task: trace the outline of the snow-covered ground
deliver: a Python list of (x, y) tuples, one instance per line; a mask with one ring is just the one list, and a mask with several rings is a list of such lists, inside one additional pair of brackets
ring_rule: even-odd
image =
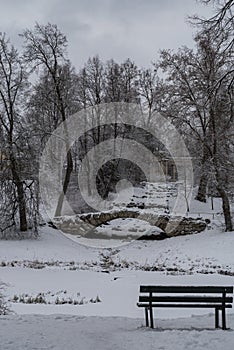
[[(0, 316), (1, 350), (14, 349), (81, 349), (87, 350), (94, 346), (98, 349), (176, 349), (231, 349), (234, 343), (234, 315), (232, 310), (228, 312), (228, 321), (229, 331), (214, 330), (214, 316), (212, 310), (196, 309), (159, 309), (155, 315), (157, 330), (144, 329), (143, 310), (136, 307), (140, 284), (206, 285), (233, 285), (234, 277), (234, 261), (233, 257), (234, 233), (223, 233), (219, 229), (209, 230), (195, 235), (171, 238), (163, 241), (146, 242), (137, 241), (116, 250), (90, 248), (73, 242), (57, 230), (44, 227), (38, 240), (13, 241), (0, 241), (0, 279), (7, 284), (5, 291), (6, 297), (16, 315)], [(47, 304), (35, 304), (19, 302), (16, 297), (26, 300), (42, 294)], [(61, 301), (76, 300), (76, 304), (55, 304), (56, 297)], [(98, 298), (99, 302), (94, 301)]]
[[(155, 330), (145, 329), (144, 324), (144, 311), (136, 306), (139, 294), (139, 285), (144, 284), (183, 285), (234, 285), (234, 260), (233, 256), (234, 232), (224, 233), (217, 214), (220, 202), (216, 201), (215, 219), (207, 230), (198, 234), (176, 237), (160, 241), (136, 241), (118, 247), (101, 249), (79, 244), (58, 230), (45, 226), (40, 229), (40, 236), (37, 240), (0, 241), (0, 280), (6, 283), (4, 294), (13, 314), (0, 317), (0, 350), (37, 349), (76, 349), (87, 350), (95, 348), (99, 350), (112, 349), (154, 349), (177, 350), (215, 349), (231, 350), (234, 344), (234, 313), (232, 309), (228, 311), (227, 323), (230, 331), (214, 330), (214, 310), (198, 309), (156, 309), (155, 314)], [(195, 212), (210, 213), (209, 205), (198, 205), (193, 201), (191, 208)], [(136, 220), (132, 225), (141, 225)]]
[(48, 266), (47, 268), (60, 269), (62, 268), (72, 270), (81, 269), (99, 271), (106, 270), (117, 270), (127, 268), (131, 270), (164, 271), (170, 274), (191, 274), (199, 272), (202, 273), (218, 273), (229, 275), (234, 275), (234, 260), (233, 256), (234, 236), (232, 232), (222, 232), (220, 228), (211, 229), (197, 234), (184, 236), (174, 237), (161, 241), (135, 241), (127, 245), (111, 249), (101, 249), (89, 247), (76, 243), (65, 236), (58, 230), (51, 228), (45, 227), (41, 230), (39, 239), (33, 240), (9, 241), (0, 241), (0, 266), (4, 268), (8, 266), (13, 267), (30, 267), (41, 268)]
[[(176, 320), (158, 320), (158, 329), (152, 330), (142, 327), (142, 320), (116, 317), (88, 317), (69, 315), (52, 315), (50, 316), (34, 315), (6, 316), (0, 318), (0, 336), (1, 340), (0, 349), (3, 350), (65, 350), (91, 350), (95, 349), (100, 350), (127, 350), (131, 349), (136, 350), (204, 350), (229, 350), (233, 349), (234, 339), (234, 334), (233, 330), (228, 331), (216, 330), (212, 330), (213, 315), (197, 316), (190, 318), (180, 318)], [(229, 322), (232, 328), (234, 327), (234, 315), (229, 316)]]

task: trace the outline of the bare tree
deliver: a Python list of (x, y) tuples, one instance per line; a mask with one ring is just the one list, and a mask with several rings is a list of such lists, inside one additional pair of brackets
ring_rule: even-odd
[[(190, 17), (190, 22), (197, 27), (202, 31), (204, 31), (204, 29), (211, 34), (212, 34), (213, 38), (222, 38), (222, 49), (223, 53), (229, 52), (233, 58), (234, 38), (234, 0), (200, 0), (200, 2), (206, 5), (211, 5), (212, 3), (215, 7), (215, 14), (211, 17), (207, 19), (196, 16)], [(233, 85), (234, 81), (234, 69), (232, 64), (224, 73), (220, 78), (215, 87), (219, 88), (219, 86), (223, 81), (228, 79), (229, 83), (228, 87), (230, 90)]]
[[(232, 112), (233, 106), (229, 97), (230, 92), (228, 88), (228, 75), (222, 80), (223, 84), (217, 84), (229, 68), (230, 60), (230, 52), (222, 51), (223, 37), (214, 38), (211, 32), (206, 30), (196, 35), (197, 48), (197, 52), (184, 48), (179, 50), (178, 53), (172, 53), (164, 50), (161, 55), (161, 67), (167, 74), (167, 80), (168, 102), (170, 106), (168, 113), (174, 120), (180, 120), (183, 132), (189, 133), (200, 147), (201, 152), (196, 152), (196, 157), (200, 158), (201, 166), (201, 176), (198, 197), (199, 200), (205, 201), (207, 183), (209, 179), (209, 174), (214, 174), (216, 188), (222, 199), (226, 228), (227, 231), (232, 231), (232, 225), (230, 208), (226, 185), (224, 178), (225, 167), (221, 160), (224, 153), (224, 149), (228, 146), (228, 132), (232, 124)], [(219, 103), (225, 94), (225, 107)]]
[(33, 69), (42, 67), (44, 74), (47, 74), (53, 90), (53, 95), (55, 98), (56, 107), (59, 113), (61, 120), (64, 124), (67, 142), (66, 169), (63, 184), (63, 189), (59, 197), (55, 213), (55, 216), (60, 216), (62, 211), (63, 203), (68, 187), (73, 166), (72, 154), (68, 144), (68, 133), (66, 127), (66, 120), (69, 114), (66, 101), (64, 94), (65, 87), (64, 86), (64, 78), (66, 79), (64, 72), (64, 67), (68, 67), (70, 70), (66, 54), (67, 40), (64, 34), (61, 33), (57, 26), (49, 23), (46, 25), (41, 25), (37, 23), (33, 30), (26, 29), (22, 35), (25, 41), (25, 47), (24, 56), (26, 61), (32, 64)]
[(156, 66), (154, 69), (143, 69), (139, 70), (139, 92), (141, 100), (141, 105), (143, 109), (148, 116), (148, 118), (145, 122), (147, 126), (151, 123), (152, 115), (155, 111), (160, 112), (163, 110), (164, 90), (164, 86), (161, 80), (158, 75)]
[[(17, 51), (6, 38), (5, 34), (1, 34), (0, 37), (0, 115), (1, 133), (4, 140), (4, 144), (2, 152), (5, 153), (7, 169), (8, 184), (2, 185), (6, 189), (10, 190), (10, 194), (7, 194), (13, 199), (15, 193), (17, 203), (16, 207), (12, 203), (11, 214), (12, 220), (6, 224), (9, 225), (15, 226), (15, 218), (18, 211), (19, 217), (19, 225), (20, 231), (27, 231), (28, 227), (27, 220), (27, 214), (24, 181), (20, 165), (23, 161), (20, 142), (22, 141), (21, 134), (23, 122), (24, 122), (22, 114), (23, 109), (22, 102), (22, 98), (24, 101), (24, 93), (27, 86), (27, 76), (25, 68), (21, 59)], [(12, 180), (14, 185), (13, 186), (8, 182)], [(16, 193), (14, 191), (14, 187), (16, 187)]]

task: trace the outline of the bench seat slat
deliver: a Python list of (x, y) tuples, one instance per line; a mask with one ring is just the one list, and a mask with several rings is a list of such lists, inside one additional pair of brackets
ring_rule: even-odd
[[(172, 304), (168, 303), (164, 303), (162, 304), (158, 303), (156, 304), (152, 303), (152, 307), (156, 308), (157, 307), (168, 308), (178, 308), (176, 307), (183, 308), (216, 308), (221, 309), (232, 308), (232, 305), (230, 304), (224, 304), (226, 305), (218, 304), (180, 304), (174, 303)], [(149, 307), (149, 303), (138, 303), (137, 306), (140, 307)]]
[(233, 293), (233, 287), (231, 286), (157, 286), (147, 285), (144, 285), (140, 286), (140, 292), (142, 293), (146, 292), (165, 293), (225, 293)]
[(151, 296), (153, 297), (147, 296), (140, 296), (139, 298), (139, 302), (179, 302), (192, 303), (196, 302), (205, 303), (221, 303), (223, 302), (228, 303), (232, 303), (234, 298), (230, 297), (221, 298), (223, 297), (202, 296), (190, 296), (186, 295), (188, 296)]

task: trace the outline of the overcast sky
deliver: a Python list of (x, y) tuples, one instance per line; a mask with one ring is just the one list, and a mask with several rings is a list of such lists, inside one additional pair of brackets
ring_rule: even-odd
[(17, 34), (26, 28), (32, 28), (36, 21), (43, 24), (47, 22), (56, 23), (62, 32), (66, 34), (69, 46), (69, 56), (73, 64), (78, 68), (91, 56), (98, 54), (104, 60), (112, 58), (120, 62), (129, 57), (135, 61), (139, 66), (148, 66), (157, 56), (159, 49), (166, 48), (176, 48), (183, 45), (192, 46), (192, 29), (185, 21), (186, 16), (197, 13), (202, 16), (209, 16), (212, 12), (212, 8), (201, 5), (195, 0), (0, 0), (0, 31), (7, 33), (13, 43), (19, 46), (19, 39)]

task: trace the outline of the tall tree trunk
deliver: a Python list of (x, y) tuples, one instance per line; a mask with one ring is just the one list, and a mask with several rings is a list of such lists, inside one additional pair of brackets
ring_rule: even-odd
[(20, 231), (25, 232), (23, 231), (27, 231), (28, 227), (27, 226), (26, 206), (25, 201), (25, 197), (24, 193), (23, 182), (21, 181), (18, 183), (16, 183), (18, 199), (19, 209), (20, 227)]
[(63, 184), (63, 189), (59, 197), (55, 213), (55, 217), (61, 216), (63, 204), (64, 198), (67, 192), (68, 186), (70, 181), (70, 177), (73, 169), (73, 164), (71, 150), (69, 149), (67, 153), (67, 163), (65, 176)]
[(70, 179), (73, 168), (73, 163), (71, 150), (69, 147), (69, 130), (67, 129), (66, 116), (65, 109), (62, 98), (58, 83), (57, 84), (56, 76), (53, 76), (54, 82), (55, 82), (56, 90), (59, 102), (60, 110), (64, 127), (65, 137), (66, 147), (67, 151), (67, 155), (66, 160), (67, 158), (67, 164), (65, 176), (63, 184), (63, 189), (59, 197), (55, 213), (55, 217), (60, 216), (61, 216), (64, 198), (66, 195), (69, 183), (70, 183)]
[(225, 190), (219, 183), (217, 186), (217, 189), (222, 199), (222, 205), (225, 222), (226, 231), (232, 231), (233, 229), (231, 214), (230, 207), (229, 199)]
[(224, 217), (225, 221), (226, 231), (231, 231), (233, 230), (231, 214), (230, 207), (229, 199), (225, 189), (225, 181), (223, 176), (225, 171), (220, 164), (219, 157), (217, 156), (218, 150), (218, 140), (217, 135), (216, 122), (215, 115), (212, 109), (211, 110), (210, 114), (211, 116), (212, 127), (213, 133), (213, 161), (215, 173), (216, 181), (216, 187), (222, 199), (222, 204)]
[(208, 176), (204, 173), (203, 173), (200, 178), (198, 190), (197, 194), (195, 198), (197, 200), (201, 202), (207, 203), (206, 202), (206, 196), (208, 181)]
[(20, 179), (20, 177), (16, 168), (16, 164), (15, 160), (13, 156), (11, 156), (11, 168), (13, 180), (16, 186), (17, 190), (17, 197), (19, 208), (19, 209), (20, 231), (25, 232), (23, 231), (27, 231), (28, 227), (27, 226), (27, 217), (26, 210), (25, 195), (24, 190), (23, 183)]
[(202, 167), (202, 173), (200, 178), (198, 191), (196, 196), (195, 199), (201, 202), (207, 203), (206, 202), (206, 197), (208, 181), (207, 166), (207, 162), (209, 158), (209, 155), (208, 150), (206, 146), (206, 144), (204, 144), (203, 147)]

